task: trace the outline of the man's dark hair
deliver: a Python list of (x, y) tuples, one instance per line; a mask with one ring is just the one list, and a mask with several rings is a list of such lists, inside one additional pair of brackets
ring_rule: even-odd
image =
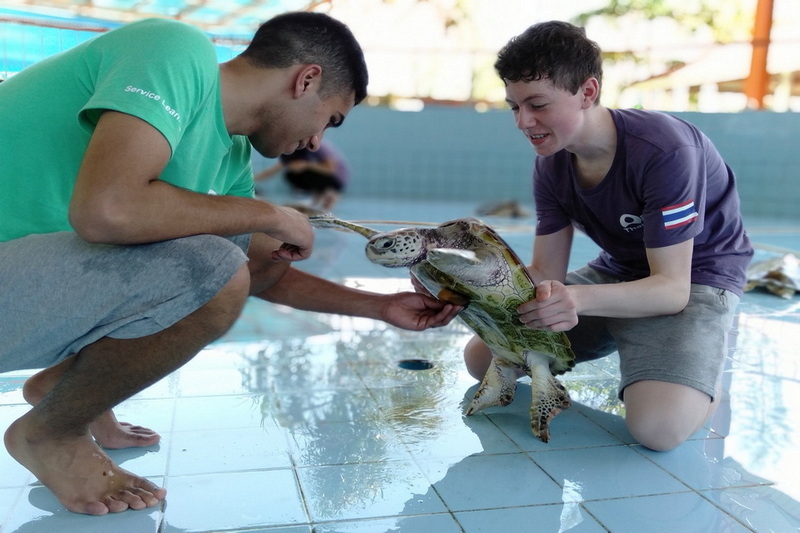
[(256, 66), (270, 68), (286, 68), (295, 64), (316, 64), (322, 67), (321, 96), (325, 97), (335, 94), (347, 94), (354, 91), (356, 104), (362, 101), (367, 93), (368, 73), (362, 49), (347, 26), (339, 21), (325, 14), (308, 12), (290, 12), (275, 17), (260, 25), (248, 47), (240, 54)]
[(495, 68), (504, 83), (520, 81), (526, 82), (550, 79), (556, 87), (575, 94), (586, 80), (594, 76), (602, 86), (602, 60), (600, 47), (593, 41), (587, 38), (583, 28), (561, 21), (550, 21), (533, 25), (521, 34), (511, 39), (499, 52)]

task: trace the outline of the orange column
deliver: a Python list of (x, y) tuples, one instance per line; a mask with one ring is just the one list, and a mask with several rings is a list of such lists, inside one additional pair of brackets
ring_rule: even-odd
[(744, 92), (748, 99), (748, 109), (764, 109), (764, 97), (768, 90), (769, 75), (767, 69), (767, 60), (772, 22), (773, 6), (774, 0), (758, 0), (752, 42), (752, 55), (750, 71), (744, 85)]

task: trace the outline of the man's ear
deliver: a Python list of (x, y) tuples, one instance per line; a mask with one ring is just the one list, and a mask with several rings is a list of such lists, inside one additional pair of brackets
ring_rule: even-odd
[(322, 69), (321, 66), (314, 64), (307, 64), (297, 71), (294, 82), (294, 89), (293, 94), (295, 98), (299, 98), (304, 94), (310, 92), (315, 92), (319, 90), (321, 82)]
[(595, 77), (591, 77), (584, 82), (580, 89), (583, 93), (583, 100), (584, 108), (592, 107), (597, 100), (600, 90), (599, 82)]

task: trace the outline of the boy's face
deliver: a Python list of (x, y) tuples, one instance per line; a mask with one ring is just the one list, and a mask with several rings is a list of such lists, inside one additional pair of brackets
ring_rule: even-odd
[(549, 78), (544, 80), (506, 82), (506, 99), (512, 110), (517, 126), (526, 136), (538, 155), (546, 156), (571, 147), (579, 141), (578, 137), (583, 116), (581, 112), (585, 107), (585, 101), (583, 89), (574, 94), (566, 90), (557, 88)]

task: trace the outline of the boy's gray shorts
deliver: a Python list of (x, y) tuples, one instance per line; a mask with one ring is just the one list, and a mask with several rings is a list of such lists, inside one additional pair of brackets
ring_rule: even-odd
[(47, 368), (105, 336), (122, 339), (143, 337), (166, 329), (204, 305), (219, 291), (246, 262), (250, 235), (229, 238), (201, 235), (142, 245), (109, 245), (88, 243), (71, 231), (35, 235), (0, 243), (0, 371)]
[[(685, 385), (705, 393), (714, 399), (728, 345), (728, 341), (740, 297), (731, 291), (692, 283), (689, 302), (684, 310), (676, 314), (632, 319), (581, 316), (577, 326), (567, 333), (578, 361), (597, 359), (615, 351), (619, 351), (621, 378), (619, 398), (627, 386), (640, 380), (655, 380)], [(566, 284), (595, 284), (616, 283), (620, 281), (587, 266), (567, 275)]]

